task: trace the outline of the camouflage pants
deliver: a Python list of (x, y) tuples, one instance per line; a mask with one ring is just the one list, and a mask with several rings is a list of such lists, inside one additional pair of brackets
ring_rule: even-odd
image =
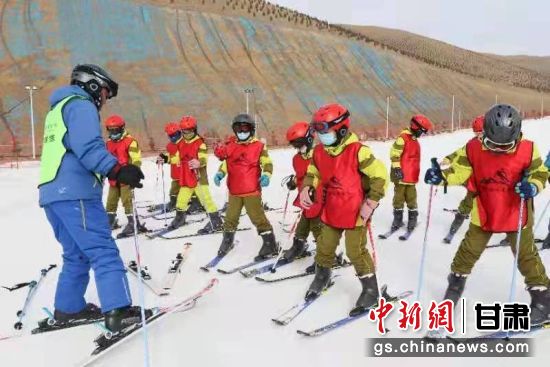
[(472, 192), (468, 191), (467, 192), (464, 198), (460, 203), (458, 209), (459, 213), (465, 216), (469, 215), (472, 210), (473, 206), (473, 203), (475, 196)]
[(306, 218), (302, 213), (300, 220), (296, 226), (295, 233), (295, 237), (299, 239), (306, 240), (311, 232), (312, 233), (316, 242), (317, 242), (321, 232), (322, 228), (322, 224), (319, 217), (311, 218)]
[(272, 226), (266, 216), (262, 203), (260, 195), (248, 196), (243, 197), (237, 196), (229, 195), (228, 204), (224, 221), (224, 232), (233, 232), (237, 229), (243, 205), (246, 210), (247, 214), (259, 233), (267, 232), (272, 230)]
[(118, 186), (110, 186), (109, 188), (106, 205), (106, 211), (109, 213), (116, 213), (119, 199), (121, 199), (126, 215), (132, 215), (133, 213), (132, 201), (131, 188), (125, 185), (120, 187)]
[(394, 209), (403, 209), (405, 202), (407, 205), (408, 209), (417, 209), (417, 196), (416, 185), (408, 184), (395, 183), (394, 187), (394, 191), (393, 204)]

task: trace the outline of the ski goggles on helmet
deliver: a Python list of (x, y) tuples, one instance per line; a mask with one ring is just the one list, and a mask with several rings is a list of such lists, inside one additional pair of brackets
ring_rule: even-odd
[(321, 133), (325, 133), (327, 132), (333, 127), (339, 124), (347, 119), (350, 115), (349, 111), (346, 111), (344, 114), (335, 119), (331, 121), (324, 122), (320, 121), (312, 121), (310, 124), (311, 128), (317, 132)]
[(423, 127), (415, 118), (411, 119), (412, 130), (416, 131), (422, 134), (425, 134), (429, 131)]
[(122, 136), (124, 129), (123, 127), (109, 127), (111, 128), (107, 128), (108, 134), (111, 139), (118, 139)]
[(233, 130), (235, 133), (250, 132), (251, 132), (253, 128), (252, 127), (249, 123), (240, 123), (238, 122), (233, 124)]
[(312, 142), (312, 137), (302, 137), (300, 138), (295, 139), (291, 141), (290, 140), (290, 145), (295, 148), (298, 149), (299, 149), (304, 146), (308, 146), (309, 147)]
[(505, 153), (509, 152), (514, 149), (516, 145), (516, 141), (515, 141), (508, 143), (497, 143), (491, 140), (486, 136), (484, 136), (482, 140), (485, 147), (490, 150), (499, 153)]

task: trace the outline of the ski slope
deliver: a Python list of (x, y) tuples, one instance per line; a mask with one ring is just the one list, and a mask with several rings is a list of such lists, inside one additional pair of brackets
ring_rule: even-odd
[[(306, 366), (327, 367), (331, 366), (402, 365), (422, 366), (441, 364), (441, 359), (366, 359), (365, 338), (378, 336), (374, 324), (365, 318), (318, 338), (306, 339), (296, 334), (296, 329), (310, 330), (346, 315), (360, 293), (360, 285), (351, 267), (340, 271), (335, 285), (296, 320), (284, 327), (273, 324), (270, 320), (301, 300), (312, 278), (308, 277), (275, 284), (262, 284), (252, 279), (245, 279), (240, 274), (224, 275), (216, 272), (204, 273), (198, 269), (214, 256), (221, 240), (221, 234), (189, 239), (194, 244), (170, 297), (158, 298), (146, 290), (146, 306), (166, 305), (199, 289), (214, 275), (220, 279), (220, 284), (191, 311), (174, 315), (149, 330), (152, 366)], [(0, 285), (9, 285), (38, 278), (40, 269), (51, 263), (61, 264), (60, 248), (43, 212), (38, 206), (38, 164), (30, 161), (20, 169), (0, 169), (2, 247), (0, 258)], [(95, 326), (90, 325), (57, 332), (0, 341), (0, 366), (75, 366), (94, 349), (93, 340), (100, 332)], [(455, 208), (465, 193), (464, 188), (450, 188), (446, 196), (440, 188), (434, 198), (432, 223), (428, 236), (426, 266), (421, 301), (426, 306), (431, 299), (440, 300), (446, 288), (450, 262), (467, 225), (463, 226), (451, 245), (441, 243), (454, 216), (442, 208)], [(388, 283), (390, 293), (416, 289), (426, 217), (429, 186), (418, 184), (420, 225), (408, 242), (400, 242), (395, 235), (386, 241), (376, 240), (379, 284)], [(485, 251), (469, 279), (464, 294), (470, 306), (475, 302), (507, 301), (513, 260), (509, 248), (496, 248)], [(149, 240), (140, 236), (139, 241), (143, 263), (147, 265), (154, 278), (165, 275), (169, 262), (183, 247), (185, 240)], [(282, 207), (286, 193), (279, 184), (283, 177), (292, 173), (291, 160), (294, 149), (271, 150), (275, 169), (271, 185), (264, 191), (264, 201), (272, 207)], [(422, 138), (423, 171), (427, 168), (431, 157), (442, 157), (464, 144), (472, 135), (470, 129), (458, 132)], [(27, 289), (11, 292), (0, 289), (0, 338), (14, 333), (15, 314), (24, 301)], [(137, 337), (97, 362), (96, 366), (143, 366), (142, 337)], [(237, 232), (239, 243), (221, 264), (220, 268), (230, 268), (251, 260), (259, 250), (261, 240), (255, 231)], [(41, 306), (52, 307), (58, 270), (54, 270), (48, 276), (33, 301), (23, 331), (29, 333), (38, 319), (44, 317)], [(550, 350), (542, 346), (550, 341), (550, 333), (536, 333), (536, 357), (528, 360), (468, 358), (473, 365), (508, 365), (549, 360)], [(523, 126), (527, 137), (536, 141), (543, 157), (550, 148), (549, 119), (527, 121)], [(153, 159), (146, 159), (143, 166), (146, 175), (145, 188), (136, 191), (137, 200), (160, 200), (161, 190), (156, 184), (156, 166)], [(373, 225), (375, 235), (388, 230), (392, 217), (392, 186), (375, 215)], [(268, 216), (274, 226), (278, 240), (287, 248), (290, 244), (289, 236), (281, 230), (282, 212), (269, 212)], [(116, 241), (125, 262), (135, 258), (133, 238)], [(389, 166), (389, 142), (368, 142), (376, 155)], [(290, 274), (304, 269), (312, 260), (306, 259), (281, 268), (276, 275)], [(398, 311), (387, 319), (387, 327), (394, 330), (387, 336), (422, 336), (397, 331)], [(215, 200), (221, 208), (227, 195), (224, 181), (221, 188), (211, 187)], [(530, 299), (524, 289), (522, 277), (517, 276), (517, 300), (526, 302)], [(536, 197), (536, 204), (540, 209), (550, 198), (550, 189)], [(92, 276), (87, 296), (89, 302), (98, 302)], [(134, 303), (139, 303), (138, 282), (130, 275)], [(215, 173), (219, 162), (212, 156), (209, 160), (209, 177)], [(177, 234), (194, 231), (202, 226), (205, 222), (178, 229)], [(444, 359), (444, 366), (463, 365), (463, 359)], [(150, 228), (161, 228), (164, 222), (148, 219), (145, 224)], [(550, 268), (550, 251), (542, 251), (541, 256), (545, 264)], [(546, 234), (547, 217), (536, 235), (540, 238)], [(470, 335), (475, 335), (472, 313), (467, 327)], [(241, 226), (251, 226), (247, 217), (242, 217)], [(290, 223), (298, 214), (292, 213), (286, 219)], [(502, 239), (500, 235), (493, 238), (492, 243)], [(119, 220), (126, 222), (121, 210)], [(165, 177), (170, 173), (166, 166)]]

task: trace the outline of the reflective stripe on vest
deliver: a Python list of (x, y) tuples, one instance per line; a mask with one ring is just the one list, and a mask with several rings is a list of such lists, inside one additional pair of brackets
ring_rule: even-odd
[(63, 118), (63, 110), (65, 105), (73, 99), (78, 99), (89, 100), (88, 98), (77, 95), (73, 95), (65, 98), (56, 104), (48, 113), (45, 121), (43, 143), (41, 157), (39, 186), (46, 184), (55, 180), (62, 162), (67, 150), (63, 143), (63, 139), (67, 132), (67, 128)]

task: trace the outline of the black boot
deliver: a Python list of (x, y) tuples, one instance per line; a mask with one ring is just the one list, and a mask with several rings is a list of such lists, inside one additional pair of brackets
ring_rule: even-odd
[(537, 326), (550, 321), (550, 291), (547, 287), (541, 286), (534, 287), (530, 287), (527, 289), (531, 297), (531, 308), (530, 321), (532, 326)]
[(362, 291), (359, 297), (356, 302), (355, 308), (352, 309), (349, 314), (351, 316), (356, 316), (367, 311), (371, 307), (377, 304), (379, 297), (379, 292), (377, 283), (377, 279), (375, 274), (371, 274), (359, 278), (362, 285)]
[(418, 213), (417, 209), (409, 209), (408, 212), (408, 220), (407, 229), (408, 231), (412, 231), (416, 228), (418, 220)]
[(146, 233), (150, 231), (146, 228), (146, 227), (144, 223), (140, 222), (139, 217), (137, 220), (137, 225), (138, 233)]
[(54, 319), (58, 322), (64, 323), (73, 321), (78, 320), (92, 320), (96, 319), (98, 320), (103, 318), (103, 314), (101, 312), (100, 308), (94, 304), (88, 303), (83, 310), (75, 313), (67, 313), (56, 310), (54, 312)]
[(394, 215), (393, 220), (391, 227), (391, 230), (394, 231), (400, 228), (404, 225), (403, 218), (403, 209), (394, 209), (393, 214)]
[(205, 227), (204, 227), (197, 232), (200, 234), (205, 234), (212, 233), (217, 231), (221, 231), (223, 228), (223, 222), (219, 213), (218, 211), (211, 213), (206, 214), (209, 216), (209, 220)]
[(187, 209), (188, 214), (196, 214), (204, 212), (204, 208), (202, 206), (200, 202), (196, 196), (193, 196), (191, 199), (190, 204), (188, 210)]
[(166, 212), (168, 212), (172, 211), (176, 209), (177, 195), (170, 195), (170, 199), (168, 205), (166, 205)]
[[(141, 311), (141, 307), (137, 306), (126, 306), (128, 307), (118, 308), (105, 313), (105, 324), (106, 328), (113, 332), (118, 332), (132, 325), (137, 323), (141, 323), (142, 319)], [(145, 313), (146, 320), (152, 316), (152, 311), (146, 308)]]
[(255, 259), (258, 260), (278, 255), (279, 247), (277, 243), (274, 235), (272, 231), (268, 231), (260, 234), (262, 238), (263, 242), (262, 246), (258, 254)]
[(464, 221), (467, 217), (467, 215), (464, 215), (459, 212), (458, 211), (455, 215), (455, 217), (451, 225), (449, 233), (454, 234), (452, 235), (456, 234), (456, 233), (462, 225)]
[(467, 277), (464, 275), (456, 273), (451, 273), (448, 277), (448, 281), (449, 283), (443, 299), (448, 299), (453, 301), (456, 306), (461, 297), (464, 290), (465, 285)]
[(133, 235), (134, 233), (134, 216), (132, 215), (127, 215), (128, 222), (127, 224), (119, 235), (120, 236), (128, 237)]
[(186, 224), (186, 212), (181, 210), (176, 209), (176, 215), (172, 222), (170, 223), (169, 228), (172, 229), (176, 229)]
[(116, 213), (108, 213), (109, 227), (110, 225), (111, 230), (113, 230), (119, 227), (118, 224), (117, 218), (116, 217)]
[(313, 299), (319, 296), (324, 289), (327, 288), (330, 283), (331, 279), (332, 272), (330, 268), (325, 268), (317, 265), (315, 269), (315, 275), (314, 279), (305, 295), (305, 300), (308, 301)]
[(542, 249), (550, 249), (550, 232), (544, 240), (542, 244)]
[(235, 232), (224, 232), (222, 242), (218, 251), (218, 256), (222, 256), (226, 254), (230, 251), (231, 251), (234, 246), (234, 242)]
[(283, 258), (290, 262), (297, 258), (298, 257), (305, 255), (307, 248), (307, 241), (303, 239), (300, 239), (296, 237), (294, 237), (293, 244), (291, 248), (284, 253)]

